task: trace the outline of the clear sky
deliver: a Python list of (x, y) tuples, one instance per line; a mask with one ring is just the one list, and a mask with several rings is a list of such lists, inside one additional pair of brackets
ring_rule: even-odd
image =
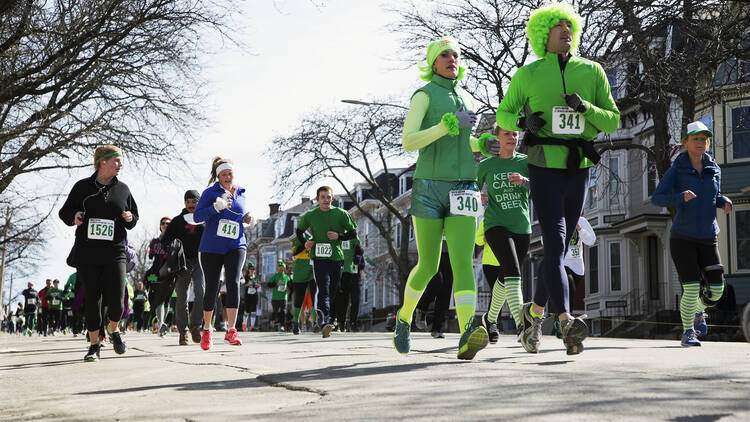
[[(140, 210), (140, 223), (129, 235), (132, 242), (157, 235), (159, 217), (177, 215), (182, 208), (184, 190), (205, 188), (212, 158), (217, 155), (234, 159), (238, 184), (247, 188), (248, 205), (254, 218), (268, 217), (268, 204), (280, 200), (272, 186), (273, 170), (261, 153), (275, 135), (288, 133), (302, 116), (316, 109), (351, 107), (340, 103), (341, 99), (370, 100), (393, 96), (406, 106), (411, 93), (421, 83), (416, 66), (405, 69), (405, 64), (398, 60), (399, 38), (384, 27), (397, 17), (385, 12), (383, 1), (320, 0), (255, 0), (240, 3), (246, 8), (244, 16), (234, 23), (242, 29), (239, 37), (249, 48), (249, 53), (227, 45), (201, 60), (206, 64), (204, 74), (210, 85), (206, 110), (210, 121), (186, 155), (192, 164), (186, 175), (177, 170), (168, 181), (126, 165), (119, 178), (129, 185)], [(28, 281), (34, 281), (37, 288), (48, 278), (66, 279), (74, 271), (64, 263), (74, 239), (74, 229), (61, 223), (56, 216), (62, 201), (55, 206), (49, 227), (44, 259), (40, 259), (36, 273), (27, 278), (15, 278), (13, 291), (21, 291)], [(68, 192), (76, 181), (93, 173), (88, 169), (62, 175), (44, 174), (44, 187), (51, 192)], [(9, 271), (6, 278), (6, 290), (10, 277)]]

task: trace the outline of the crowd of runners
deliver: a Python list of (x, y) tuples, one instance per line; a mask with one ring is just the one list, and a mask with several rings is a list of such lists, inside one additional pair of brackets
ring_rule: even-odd
[[(424, 310), (435, 300), (432, 334), (439, 339), (452, 291), (460, 331), (457, 358), (470, 359), (489, 344), (498, 342), (498, 314), (506, 302), (518, 332), (518, 341), (528, 353), (540, 352), (543, 319), (550, 316), (568, 355), (581, 354), (589, 329), (583, 315), (571, 315), (572, 288), (583, 278), (582, 244), (593, 245), (595, 234), (582, 214), (590, 168), (601, 159), (592, 144), (600, 132), (613, 133), (621, 119), (602, 66), (575, 55), (583, 22), (571, 5), (556, 3), (533, 11), (525, 29), (537, 60), (518, 69), (497, 108), (495, 128), (475, 138), (476, 104), (458, 82), (469, 76), (457, 40), (447, 35), (429, 44), (421, 78), (427, 83), (412, 94), (402, 136), (403, 150), (418, 152), (411, 197), (411, 213), (419, 259), (409, 275), (393, 332), (393, 346), (402, 355), (410, 352), (412, 324), (423, 325)], [(179, 344), (199, 343), (205, 351), (213, 348), (213, 326), (224, 332), (224, 341), (241, 347), (240, 331), (256, 330), (259, 295), (269, 296), (273, 308), (271, 329), (298, 334), (307, 328), (327, 338), (336, 330), (358, 331), (359, 288), (364, 261), (355, 223), (346, 211), (333, 205), (333, 189), (323, 185), (316, 190), (317, 205), (298, 220), (290, 261), (278, 260), (276, 274), (261, 282), (251, 261), (246, 263), (245, 226), (253, 221), (247, 210), (245, 190), (234, 178), (234, 163), (225, 157), (212, 160), (208, 188), (185, 191), (181, 214), (160, 219), (160, 235), (151, 242), (148, 254), (154, 263), (142, 281), (131, 287), (125, 280), (132, 260), (126, 234), (139, 220), (138, 207), (127, 186), (117, 178), (122, 167), (122, 150), (107, 144), (94, 151), (94, 175), (76, 182), (58, 215), (67, 225), (76, 226), (76, 240), (67, 262), (77, 270), (63, 286), (55, 279), (38, 292), (30, 282), (16, 315), (16, 329), (25, 334), (86, 333), (90, 344), (85, 361), (97, 361), (107, 333), (116, 354), (127, 352), (121, 332), (150, 330), (163, 336), (172, 329), (179, 333)], [(731, 212), (732, 202), (720, 193), (720, 169), (708, 153), (712, 132), (700, 122), (692, 122), (684, 130), (683, 150), (658, 184), (652, 203), (676, 209), (669, 247), (683, 288), (679, 309), (683, 325), (682, 347), (700, 346), (699, 337), (707, 332), (704, 310), (721, 299), (725, 284), (717, 246), (716, 208)], [(533, 201), (542, 234), (544, 255), (534, 297), (522, 298), (521, 271), (530, 243), (529, 201)], [(484, 245), (483, 270), (493, 295), (486, 313), (476, 310), (476, 283), (472, 266), (474, 244)], [(519, 152), (519, 132), (523, 132), (526, 155)], [(477, 151), (486, 157), (477, 164)]]

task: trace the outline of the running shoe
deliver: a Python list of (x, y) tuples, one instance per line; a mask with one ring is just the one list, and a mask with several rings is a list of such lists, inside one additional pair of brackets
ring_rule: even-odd
[(190, 325), (189, 327), (189, 331), (191, 335), (193, 343), (200, 343), (201, 341), (201, 330), (199, 325)]
[(588, 335), (588, 327), (582, 317), (575, 317), (573, 318), (564, 320), (560, 322), (560, 328), (562, 335), (563, 342), (566, 347), (566, 353), (569, 355), (575, 355), (581, 353), (584, 349), (582, 342)]
[(434, 331), (431, 333), (432, 337), (436, 338), (443, 339), (445, 338), (444, 334), (440, 331)]
[(207, 350), (211, 349), (212, 345), (212, 334), (210, 329), (206, 330), (205, 328), (203, 331), (202, 329), (202, 336), (200, 341), (200, 345), (203, 350)]
[(189, 345), (188, 334), (187, 332), (181, 332), (179, 335), (179, 345)]
[(87, 353), (84, 358), (85, 363), (86, 362), (96, 362), (100, 360), (100, 344), (98, 343), (96, 344), (91, 344)]
[(542, 337), (542, 328), (543, 318), (534, 318), (530, 313), (532, 303), (530, 302), (523, 305), (521, 312), (521, 332), (519, 338), (520, 342), (525, 350), (530, 353), (538, 353), (541, 339)]
[(694, 327), (696, 336), (701, 337), (706, 335), (708, 331), (708, 328), (706, 320), (707, 315), (703, 312), (698, 312), (700, 313), (696, 313), (694, 320)]
[(230, 345), (241, 346), (242, 342), (239, 336), (238, 332), (235, 328), (231, 328), (225, 335), (225, 341), (229, 343)]
[(499, 337), (499, 333), (497, 323), (489, 321), (487, 313), (484, 313), (481, 319), (482, 325), (487, 329), (489, 339), (489, 343), (494, 344), (498, 342)]
[(554, 323), (553, 324), (553, 331), (555, 335), (558, 339), (562, 339), (562, 333), (560, 329), (560, 325), (559, 320), (555, 319)]
[(398, 353), (403, 354), (408, 354), (410, 350), (411, 343), (410, 334), (411, 329), (411, 325), (405, 321), (399, 318), (397, 313), (397, 320), (393, 336), (393, 342), (394, 346)]
[(330, 323), (327, 323), (321, 328), (322, 338), (328, 338), (333, 330), (334, 329), (334, 325)]
[(681, 340), (681, 347), (691, 347), (702, 346), (696, 335), (696, 331), (692, 329), (687, 329), (683, 334)]
[(461, 336), (459, 343), (457, 358), (464, 360), (469, 360), (473, 359), (477, 352), (478, 352), (487, 346), (489, 342), (489, 337), (487, 329), (479, 323), (475, 323), (475, 318), (473, 317), (466, 323), (464, 332)]
[(110, 335), (113, 346), (114, 351), (118, 354), (124, 354), (127, 349), (126, 343), (122, 340), (120, 332), (111, 332)]
[(293, 327), (292, 331), (294, 335), (299, 335), (300, 333), (299, 323), (297, 322), (293, 322)]
[(158, 335), (161, 337), (163, 337), (167, 334), (168, 330), (168, 326), (166, 324), (162, 324), (159, 329), (158, 331)]

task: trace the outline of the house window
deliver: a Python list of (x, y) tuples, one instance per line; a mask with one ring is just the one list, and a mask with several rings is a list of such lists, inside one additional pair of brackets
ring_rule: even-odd
[(620, 84), (618, 80), (618, 74), (617, 69), (610, 69), (612, 70), (606, 71), (606, 75), (609, 83), (612, 96), (612, 98), (616, 100), (622, 97)]
[[(712, 114), (710, 113), (699, 117), (698, 120), (699, 121), (705, 124), (709, 130), (713, 131), (713, 123)], [(709, 148), (708, 153), (709, 155), (714, 156), (714, 143), (712, 142)]]
[(593, 246), (588, 248), (588, 263), (589, 291), (591, 294), (595, 294), (599, 292), (598, 269), (598, 246)]
[(740, 107), (732, 108), (732, 132), (731, 136), (733, 156), (734, 159), (743, 159), (750, 158), (750, 106), (744, 106)]
[(597, 166), (592, 166), (594, 167), (590, 167), (590, 174), (589, 185), (587, 193), (588, 208), (593, 210), (597, 208), (597, 197), (596, 199), (597, 191)]
[(399, 196), (403, 195), (405, 193), (411, 188), (412, 176), (413, 175), (407, 174), (399, 176)]
[(608, 195), (610, 207), (620, 205), (620, 186), (619, 163), (619, 157), (610, 157), (608, 163), (609, 161), (609, 182), (608, 187), (609, 195)]
[(646, 167), (645, 182), (645, 187), (644, 191), (646, 194), (646, 199), (650, 198), (653, 194), (658, 183), (658, 173), (655, 161), (647, 154), (645, 154)]
[(620, 291), (622, 287), (621, 282), (621, 273), (620, 246), (620, 242), (614, 242), (609, 244), (609, 249), (610, 285), (611, 291)]
[(735, 236), (736, 265), (738, 271), (750, 271), (750, 209), (734, 210), (735, 224), (734, 223)]

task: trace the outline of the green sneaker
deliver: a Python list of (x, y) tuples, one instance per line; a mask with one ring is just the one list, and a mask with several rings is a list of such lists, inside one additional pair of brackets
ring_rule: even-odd
[(485, 327), (474, 323), (476, 318), (472, 317), (470, 321), (466, 324), (465, 330), (460, 339), (457, 357), (458, 359), (467, 360), (472, 360), (477, 353), (488, 345), (489, 341), (488, 333)]
[(408, 354), (410, 350), (411, 341), (410, 337), (411, 325), (405, 321), (399, 318), (397, 313), (397, 322), (394, 330), (393, 341), (394, 347), (398, 353), (403, 354)]

